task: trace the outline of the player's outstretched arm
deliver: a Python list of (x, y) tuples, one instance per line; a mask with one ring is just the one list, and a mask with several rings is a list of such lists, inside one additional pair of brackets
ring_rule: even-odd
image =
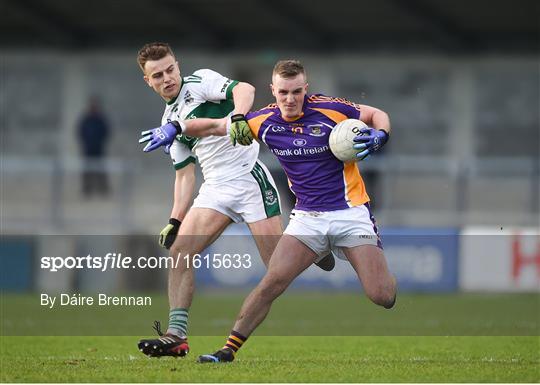
[(183, 122), (183, 130), (182, 132), (189, 136), (197, 137), (216, 136), (222, 136), (229, 135), (230, 138), (233, 145), (237, 143), (244, 145), (249, 145), (253, 142), (253, 137), (251, 129), (244, 115), (242, 114), (233, 114), (232, 116), (219, 119), (200, 118), (189, 120)]
[(139, 143), (147, 143), (143, 150), (145, 152), (149, 152), (163, 146), (165, 152), (169, 154), (169, 149), (177, 135), (184, 134), (196, 137), (204, 137), (214, 135), (225, 136), (227, 133), (226, 127), (228, 118), (216, 119), (201, 118), (184, 121), (171, 121), (162, 126), (150, 130), (142, 131)]
[(223, 136), (227, 135), (227, 123), (228, 117), (218, 119), (200, 118), (183, 121), (184, 127), (183, 133), (188, 136), (196, 137), (219, 136)]
[(362, 129), (359, 135), (354, 138), (354, 149), (361, 150), (357, 155), (358, 160), (363, 160), (373, 153), (380, 150), (388, 141), (391, 128), (390, 120), (387, 113), (377, 108), (365, 105), (360, 105), (361, 113), (360, 117), (362, 121), (368, 125), (368, 128)]
[[(253, 104), (255, 93), (255, 88), (248, 83), (240, 82), (233, 88), (232, 92), (234, 105), (234, 109), (230, 118), (216, 119), (210, 119), (202, 118), (184, 121), (184, 133), (189, 136), (200, 137), (213, 136), (223, 136), (229, 134), (232, 141), (234, 145), (237, 142), (233, 139), (232, 132), (242, 132), (246, 135), (251, 136), (251, 132), (245, 116), (249, 111)], [(252, 138), (238, 141), (241, 144), (251, 144)]]

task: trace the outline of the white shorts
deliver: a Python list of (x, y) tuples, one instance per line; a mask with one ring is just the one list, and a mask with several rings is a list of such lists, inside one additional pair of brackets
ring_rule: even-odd
[(373, 245), (383, 248), (377, 229), (375, 220), (369, 208), (369, 204), (366, 204), (341, 210), (321, 212), (313, 211), (293, 210), (290, 217), (290, 221), (284, 233), (295, 237), (311, 249), (319, 256), (319, 260), (331, 252), (340, 259), (347, 260), (341, 248), (350, 248), (362, 245)]
[(203, 183), (195, 200), (192, 207), (205, 208), (211, 208), (229, 217), (236, 223), (243, 222), (251, 223), (281, 214), (281, 207), (279, 194), (274, 181), (270, 173), (263, 163), (257, 160), (251, 172), (221, 183), (215, 184)]

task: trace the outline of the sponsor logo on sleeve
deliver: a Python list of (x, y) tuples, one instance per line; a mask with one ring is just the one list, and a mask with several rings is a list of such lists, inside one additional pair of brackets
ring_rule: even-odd
[(233, 82), (232, 81), (231, 79), (227, 79), (227, 80), (222, 87), (220, 91), (222, 93), (224, 93), (229, 85)]

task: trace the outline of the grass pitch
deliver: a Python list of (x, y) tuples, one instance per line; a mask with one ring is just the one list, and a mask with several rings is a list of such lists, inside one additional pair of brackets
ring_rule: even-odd
[(223, 344), (224, 337), (191, 337), (190, 341), (192, 352), (184, 359), (165, 358), (157, 359), (147, 358), (136, 350), (137, 337), (2, 337), (1, 382), (268, 382), (516, 382), (540, 382), (539, 342), (538, 337), (325, 337), (252, 337), (239, 353), (235, 362), (230, 364), (198, 364), (194, 361), (198, 355), (211, 352)]
[(136, 344), (140, 338), (152, 335), (151, 324), (153, 319), (161, 319), (165, 325), (168, 312), (166, 298), (155, 295), (152, 307), (42, 309), (39, 305), (39, 294), (1, 296), (0, 382), (348, 382), (540, 382), (539, 296), (535, 294), (495, 295), (400, 295), (396, 308), (389, 312), (374, 305), (358, 293), (288, 293), (274, 305), (267, 319), (243, 347), (232, 364), (202, 365), (195, 362), (198, 355), (212, 352), (222, 346), (245, 294), (221, 294), (198, 292), (190, 314), (190, 354), (184, 359), (165, 358), (151, 359), (139, 353)]

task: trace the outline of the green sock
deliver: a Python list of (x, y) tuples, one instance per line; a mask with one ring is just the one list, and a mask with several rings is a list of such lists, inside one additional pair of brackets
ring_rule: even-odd
[(188, 309), (184, 308), (177, 308), (175, 309), (171, 309), (169, 315), (169, 323), (167, 333), (176, 335), (180, 337), (184, 337), (187, 336)]

